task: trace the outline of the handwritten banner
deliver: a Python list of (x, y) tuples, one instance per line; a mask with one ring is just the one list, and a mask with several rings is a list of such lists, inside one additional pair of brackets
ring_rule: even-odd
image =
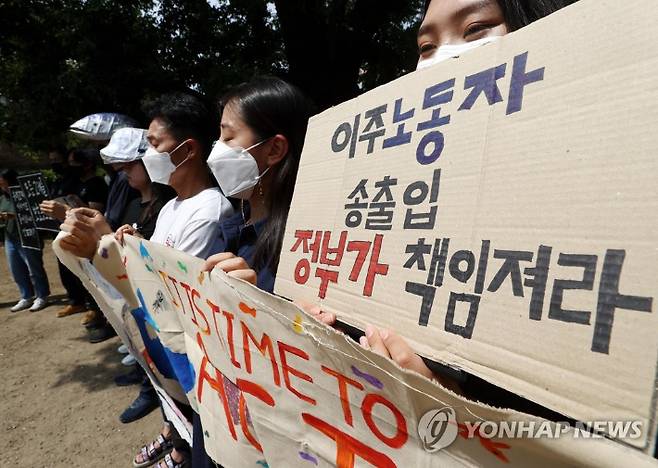
[(117, 277), (123, 278), (125, 274), (121, 263), (124, 257), (120, 247), (111, 236), (105, 238), (99, 249), (99, 259), (114, 259), (116, 262), (101, 262), (104, 272), (100, 273), (93, 264), (86, 259), (80, 259), (61, 249), (58, 241), (66, 234), (61, 233), (53, 243), (53, 249), (60, 260), (70, 271), (80, 278), (85, 288), (89, 291), (120, 338), (147, 373), (159, 397), (168, 420), (172, 422), (182, 437), (191, 443), (191, 424), (182, 416), (174, 401), (187, 403), (187, 398), (176, 377), (172, 362), (152, 325), (131, 288), (121, 284)]
[[(67, 264), (86, 263), (86, 267), (74, 270), (97, 297), (113, 294), (100, 280), (90, 281), (98, 273), (117, 291), (122, 291), (130, 309), (140, 304), (143, 320), (148, 322), (168, 353), (182, 354), (191, 367), (178, 377), (191, 405), (201, 415), (207, 452), (218, 463), (228, 467), (259, 466), (381, 466), (459, 466), (464, 464), (486, 466), (540, 466), (571, 465), (614, 466), (621, 461), (640, 465), (652, 462), (640, 453), (603, 438), (576, 438), (574, 429), (507, 410), (496, 409), (468, 401), (418, 375), (398, 368), (393, 362), (358, 346), (345, 336), (315, 321), (289, 302), (217, 271), (202, 272), (204, 261), (158, 244), (128, 236), (123, 251), (110, 236), (105, 236), (92, 263), (76, 259), (61, 250), (56, 239), (55, 251)], [(531, 439), (492, 436), (479, 428), (485, 420), (488, 425), (508, 422), (541, 424), (562, 436)], [(120, 301), (99, 300), (99, 304), (108, 317), (115, 316)], [(128, 321), (111, 320), (115, 327), (127, 327)], [(122, 339), (133, 339), (126, 333), (120, 333)]]
[(18, 224), (21, 244), (24, 248), (28, 248), (38, 250), (42, 247), (41, 242), (33, 216), (29, 205), (29, 201), (20, 185), (13, 187), (9, 187), (11, 199), (16, 211), (16, 220)]
[(658, 232), (658, 184), (657, 133), (648, 130), (658, 125), (658, 97), (657, 9), (647, 0), (627, 2), (583, 0), (523, 29), (461, 56), (403, 77), (310, 119), (275, 286), (277, 294), (319, 303), (359, 329), (370, 323), (400, 331), (423, 356), (462, 369), (576, 420), (643, 420), (646, 432), (632, 445), (653, 454), (655, 431), (658, 323), (654, 300), (658, 294), (658, 251), (654, 245)]
[(32, 214), (37, 229), (59, 232), (59, 228), (60, 222), (44, 214), (41, 210), (39, 206), (42, 201), (50, 199), (48, 188), (44, 179), (41, 173), (36, 173), (32, 174), (19, 176), (18, 181), (29, 203), (29, 208)]

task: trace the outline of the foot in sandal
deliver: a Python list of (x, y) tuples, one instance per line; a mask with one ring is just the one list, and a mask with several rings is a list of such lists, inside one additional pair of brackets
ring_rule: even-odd
[(136, 468), (141, 468), (150, 466), (169, 454), (173, 449), (173, 445), (171, 439), (171, 431), (168, 425), (165, 425), (165, 428), (157, 438), (149, 444), (142, 447), (137, 455), (133, 460), (133, 466)]
[(183, 452), (178, 451), (175, 449), (170, 453), (168, 454), (155, 465), (155, 468), (186, 468), (190, 467), (189, 459), (187, 455)]

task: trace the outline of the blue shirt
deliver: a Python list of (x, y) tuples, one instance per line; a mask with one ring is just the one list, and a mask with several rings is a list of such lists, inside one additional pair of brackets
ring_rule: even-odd
[(253, 256), (255, 252), (256, 242), (268, 219), (261, 220), (253, 224), (246, 225), (245, 218), (249, 218), (250, 213), (249, 204), (245, 200), (244, 205), (244, 215), (240, 210), (235, 214), (220, 224), (220, 252), (230, 252), (240, 257), (244, 258), (251, 268), (257, 271), (257, 287), (268, 292), (273, 292), (275, 276), (271, 270), (269, 265), (257, 267), (253, 263)]

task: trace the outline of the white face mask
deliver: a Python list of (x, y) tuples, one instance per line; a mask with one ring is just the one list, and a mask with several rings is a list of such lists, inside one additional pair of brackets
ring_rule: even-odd
[(146, 151), (142, 159), (148, 175), (152, 182), (154, 182), (169, 185), (171, 174), (179, 167), (189, 159), (189, 156), (177, 165), (174, 165), (171, 160), (171, 155), (187, 142), (187, 140), (180, 144), (173, 150), (170, 152), (159, 152), (152, 147), (149, 147)]
[(487, 37), (474, 41), (456, 45), (449, 44), (441, 46), (429, 57), (419, 59), (416, 70), (423, 69), (451, 58), (456, 58), (469, 51), (483, 45), (493, 42), (501, 36), (493, 36), (491, 37)]
[(218, 140), (215, 144), (208, 158), (207, 163), (210, 169), (217, 180), (224, 195), (228, 197), (234, 197), (242, 199), (249, 199), (252, 193), (254, 188), (269, 169), (269, 167), (260, 175), (257, 163), (253, 156), (249, 152), (249, 150), (263, 143), (266, 139), (245, 149), (238, 147), (230, 147), (225, 143)]

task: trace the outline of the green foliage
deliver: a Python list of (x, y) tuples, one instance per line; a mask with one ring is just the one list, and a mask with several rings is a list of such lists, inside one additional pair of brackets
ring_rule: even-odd
[(187, 86), (217, 98), (230, 87), (257, 74), (275, 74), (296, 83), (322, 108), (339, 103), (413, 69), (415, 62), (415, 30), (419, 21), (423, 1), (401, 2), (397, 0), (244, 0), (230, 2), (226, 0), (121, 0), (4, 0), (0, 5), (0, 142), (9, 143), (21, 156), (37, 159), (57, 144), (66, 143), (66, 128), (76, 120), (94, 112), (121, 112), (146, 123), (140, 109), (143, 99)]
[(145, 93), (165, 90), (177, 81), (176, 77), (163, 72), (154, 38), (158, 32), (150, 17), (142, 12), (150, 5), (150, 1), (59, 0), (53, 1), (15, 0), (4, 3), (0, 12), (2, 35), (0, 46), (0, 93), (6, 100), (1, 112), (0, 138), (11, 143), (28, 145), (36, 150), (43, 150), (62, 141), (63, 134), (69, 125), (82, 116), (95, 112), (110, 111), (139, 116), (139, 103)]

